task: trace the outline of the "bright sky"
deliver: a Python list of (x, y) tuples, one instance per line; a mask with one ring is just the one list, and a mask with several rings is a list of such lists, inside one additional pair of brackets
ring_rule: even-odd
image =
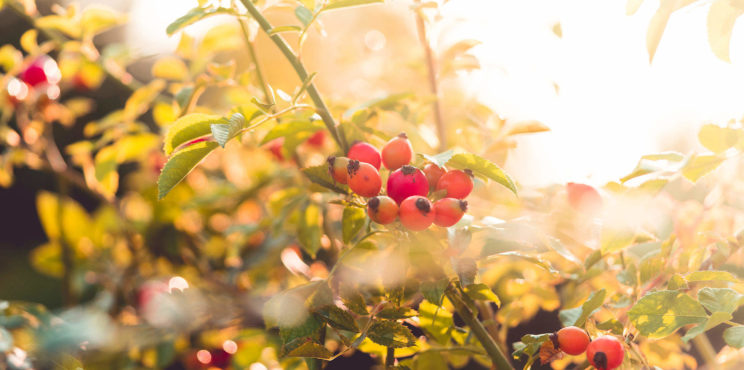
[[(658, 1), (646, 0), (635, 15), (625, 16), (625, 1), (565, 0), (451, 0), (446, 7), (448, 37), (475, 38), (484, 42), (473, 51), (481, 58), (482, 70), (467, 76), (472, 95), (510, 120), (538, 119), (552, 128), (552, 132), (523, 137), (507, 163), (507, 170), (523, 185), (539, 185), (570, 181), (583, 181), (598, 184), (621, 177), (631, 170), (640, 156), (647, 153), (671, 148), (669, 141), (675, 134), (688, 142), (695, 139), (696, 127), (707, 122), (723, 123), (732, 118), (740, 119), (744, 113), (744, 68), (743, 25), (735, 27), (732, 39), (731, 64), (718, 60), (707, 45), (706, 14), (710, 3), (705, 1), (676, 12), (672, 15), (653, 62), (649, 65), (645, 42), (647, 26), (658, 5)], [(154, 34), (152, 29), (163, 29), (173, 19), (194, 6), (191, 1), (168, 0), (148, 1), (138, 0), (133, 7), (131, 19), (141, 21), (150, 27), (130, 27), (130, 37), (144, 54), (166, 51), (175, 41)], [(564, 38), (558, 38), (551, 30), (556, 21), (561, 23)], [(553, 86), (554, 81), (560, 87), (557, 95)]]

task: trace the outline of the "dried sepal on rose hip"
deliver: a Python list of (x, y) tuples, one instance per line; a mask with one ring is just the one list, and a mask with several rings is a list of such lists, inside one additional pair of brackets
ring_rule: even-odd
[(624, 357), (624, 346), (615, 336), (605, 335), (591, 341), (586, 349), (586, 355), (589, 363), (598, 370), (611, 370), (617, 368), (622, 364)]
[(387, 196), (377, 196), (369, 199), (367, 206), (367, 211), (371, 220), (379, 224), (386, 225), (395, 221), (398, 216), (399, 208), (396, 202), (391, 198)]
[(452, 170), (442, 175), (437, 184), (436, 190), (446, 190), (446, 197), (461, 199), (463, 199), (469, 195), (473, 188), (473, 172), (467, 169), (463, 171), (459, 170)]
[(429, 183), (431, 190), (435, 190), (439, 180), (447, 171), (446, 169), (437, 165), (433, 163), (429, 163), (424, 167), (423, 171)]
[(563, 328), (551, 335), (551, 338), (557, 346), (559, 348), (564, 352), (570, 355), (579, 355), (585, 351), (590, 342), (589, 335), (582, 329), (575, 326), (569, 326)]
[(332, 156), (327, 159), (328, 166), (331, 177), (337, 182), (343, 184), (347, 184), (348, 180), (348, 169), (349, 159), (345, 157), (340, 157)]
[(407, 198), (400, 204), (399, 213), (401, 224), (408, 229), (414, 231), (421, 231), (427, 229), (433, 222), (435, 216), (433, 210), (433, 206), (429, 200), (422, 196), (412, 196)]
[(355, 160), (350, 160), (347, 167), (348, 181), (348, 186), (357, 194), (364, 197), (372, 197), (378, 195), (382, 187), (382, 183), (380, 175), (376, 168), (369, 164)]
[(381, 165), (381, 155), (377, 148), (368, 143), (364, 142), (355, 142), (350, 148), (347, 154), (347, 158), (357, 160), (361, 162), (371, 164), (377, 170), (379, 170)]
[(413, 156), (413, 150), (410, 142), (405, 133), (401, 133), (386, 143), (381, 152), (382, 162), (385, 167), (391, 171), (397, 170), (399, 168), (410, 163)]
[(411, 196), (427, 196), (429, 189), (428, 181), (422, 171), (415, 167), (406, 165), (392, 172), (388, 178), (386, 186), (387, 194), (399, 204), (405, 199)]
[(443, 227), (450, 227), (457, 223), (463, 216), (467, 210), (468, 205), (467, 201), (454, 198), (445, 198), (435, 201), (433, 205), (435, 215), (434, 224)]

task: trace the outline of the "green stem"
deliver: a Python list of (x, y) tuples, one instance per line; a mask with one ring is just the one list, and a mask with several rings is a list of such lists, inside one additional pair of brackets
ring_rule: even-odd
[[(439, 150), (442, 151), (446, 150), (447, 144), (446, 130), (443, 118), (439, 97), (434, 56), (427, 35), (421, 6), (415, 10), (418, 35), (423, 48), (425, 52), (427, 70), (430, 90), (434, 97), (432, 104), (433, 108), (433, 114), (436, 126), (439, 143)], [(420, 5), (420, 0), (415, 2)]]
[(242, 31), (243, 37), (251, 59), (256, 71), (256, 76), (257, 82), (260, 86), (264, 94), (264, 101), (270, 104), (274, 104), (273, 97), (270, 93), (256, 54), (255, 48), (252, 42), (251, 42), (247, 27), (242, 19), (239, 19), (239, 23)]
[[(303, 64), (297, 57), (286, 41), (278, 34), (270, 34), (273, 27), (250, 0), (241, 0), (241, 2), (263, 30), (277, 46), (291, 64), (296, 72), (300, 80), (304, 83), (308, 78), (308, 74)], [(307, 88), (308, 95), (309, 95), (316, 107), (317, 112), (320, 116), (334, 139), (339, 146), (345, 153), (347, 149), (343, 144), (338, 132), (335, 121), (331, 115), (329, 110), (319, 93), (314, 83), (310, 82)]]
[(496, 369), (502, 370), (513, 369), (511, 364), (483, 325), (478, 319), (476, 314), (470, 309), (456, 290), (450, 285), (445, 294), (454, 306), (457, 312), (466, 324), (470, 327), (471, 331), (480, 342), (486, 351)]
[(708, 368), (717, 368), (716, 353), (714, 348), (705, 333), (701, 333), (692, 339), (693, 342), (696, 348), (700, 353), (704, 360)]

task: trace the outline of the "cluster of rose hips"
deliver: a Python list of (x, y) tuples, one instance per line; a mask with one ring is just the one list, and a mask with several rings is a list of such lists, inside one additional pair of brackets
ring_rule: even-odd
[[(367, 142), (356, 142), (350, 148), (346, 157), (330, 157), (328, 161), (330, 174), (336, 182), (347, 184), (353, 192), (363, 197), (370, 198), (367, 203), (367, 211), (371, 220), (382, 225), (390, 224), (399, 218), (402, 225), (412, 231), (423, 231), (433, 224), (444, 227), (450, 227), (459, 221), (467, 210), (467, 203), (464, 199), (473, 189), (472, 173), (468, 170), (447, 170), (432, 163), (427, 164), (423, 170), (410, 165), (413, 155), (413, 150), (410, 142), (405, 134), (401, 133), (386, 143), (381, 152)], [(382, 189), (381, 164), (390, 171), (386, 186), (386, 195), (379, 195)], [(430, 192), (440, 194), (445, 197), (433, 202), (427, 198)]]
[(586, 331), (574, 326), (569, 326), (561, 329), (552, 335), (551, 338), (556, 347), (568, 354), (573, 355), (579, 355), (586, 352), (587, 359), (592, 366), (599, 370), (611, 370), (617, 368), (622, 364), (624, 356), (624, 348), (621, 342), (614, 336), (605, 335), (591, 340)]

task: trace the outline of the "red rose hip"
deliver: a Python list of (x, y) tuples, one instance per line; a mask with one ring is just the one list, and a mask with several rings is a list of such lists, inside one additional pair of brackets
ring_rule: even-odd
[(349, 160), (349, 163), (347, 167), (348, 177), (348, 184), (352, 191), (361, 196), (366, 197), (372, 197), (378, 195), (382, 187), (382, 183), (380, 175), (376, 168), (369, 164), (355, 160)]
[(574, 326), (561, 328), (556, 334), (559, 348), (564, 352), (571, 355), (579, 355), (585, 351), (590, 342), (590, 339), (588, 335), (584, 330)]
[(439, 180), (447, 171), (447, 170), (433, 163), (429, 163), (424, 167), (423, 171), (429, 183), (431, 188), (435, 188), (437, 185)]
[(437, 184), (436, 190), (447, 190), (446, 196), (452, 198), (463, 199), (469, 195), (473, 188), (472, 172), (467, 169), (463, 171), (459, 170), (452, 170), (442, 175)]
[(417, 168), (409, 165), (406, 165), (392, 172), (388, 178), (386, 186), (387, 194), (399, 204), (405, 199), (411, 196), (427, 196), (429, 189), (429, 184), (423, 172)]
[(385, 196), (378, 196), (370, 199), (368, 202), (367, 212), (371, 220), (379, 224), (386, 225), (394, 222), (398, 215), (399, 208), (396, 202), (392, 198)]
[(21, 73), (20, 77), (24, 82), (33, 87), (42, 84), (55, 84), (59, 82), (61, 78), (61, 73), (55, 60), (48, 56), (42, 55)]
[(426, 198), (422, 196), (412, 196), (407, 198), (401, 203), (399, 213), (400, 220), (404, 227), (413, 231), (419, 231), (424, 230), (430, 226), (433, 223), (435, 216), (431, 202)]
[(349, 159), (345, 157), (338, 157), (331, 156), (327, 160), (329, 167), (329, 171), (333, 179), (337, 182), (343, 184), (347, 184), (348, 180), (348, 168)]
[(413, 150), (410, 142), (405, 133), (401, 133), (396, 137), (390, 140), (383, 148), (381, 153), (382, 161), (385, 167), (392, 171), (396, 170), (401, 167), (410, 163), (413, 156)]
[(586, 355), (588, 360), (592, 366), (599, 370), (611, 370), (617, 368), (622, 364), (624, 357), (624, 348), (621, 342), (613, 336), (606, 335), (595, 339), (589, 344), (586, 350)]
[(307, 139), (307, 143), (312, 146), (317, 148), (322, 147), (325, 141), (325, 131), (322, 130), (315, 133)]
[(583, 212), (595, 213), (601, 210), (602, 206), (602, 199), (599, 193), (596, 189), (589, 185), (570, 182), (566, 184), (566, 189), (569, 203), (575, 210)]
[(444, 227), (450, 227), (457, 223), (464, 215), (467, 209), (467, 201), (454, 198), (444, 198), (434, 202), (433, 207), (435, 215), (434, 224)]
[(350, 159), (358, 160), (358, 161), (370, 164), (378, 170), (380, 169), (381, 161), (381, 154), (375, 147), (368, 143), (364, 142), (357, 142), (351, 146), (348, 152), (347, 157)]

